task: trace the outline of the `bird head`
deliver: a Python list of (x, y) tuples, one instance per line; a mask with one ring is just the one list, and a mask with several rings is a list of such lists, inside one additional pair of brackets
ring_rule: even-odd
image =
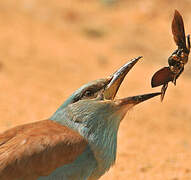
[(50, 119), (60, 122), (62, 124), (68, 124), (69, 121), (69, 125), (73, 124), (83, 124), (85, 127), (88, 122), (100, 123), (98, 121), (102, 121), (103, 119), (109, 122), (114, 119), (118, 122), (122, 120), (128, 110), (137, 104), (156, 96), (162, 93), (152, 93), (117, 99), (115, 97), (122, 82), (127, 74), (132, 68), (139, 60), (141, 56), (131, 60), (124, 65), (111, 75), (105, 78), (96, 80), (91, 82), (84, 85), (74, 92), (54, 114)]

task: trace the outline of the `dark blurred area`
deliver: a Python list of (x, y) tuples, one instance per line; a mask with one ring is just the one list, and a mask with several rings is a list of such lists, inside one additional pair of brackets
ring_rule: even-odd
[[(186, 34), (191, 33), (191, 1), (187, 0), (180, 1), (176, 0), (144, 0), (140, 1), (126, 0), (67, 0), (63, 1), (57, 0), (0, 0), (0, 7), (0, 111), (1, 115), (0, 126), (1, 131), (16, 125), (47, 118), (56, 110), (73, 91), (89, 81), (107, 76), (129, 60), (142, 54), (143, 58), (128, 75), (118, 95), (122, 97), (157, 91), (161, 88), (152, 89), (150, 83), (152, 75), (160, 68), (168, 65), (167, 59), (176, 48), (171, 31), (171, 24), (175, 8), (182, 14), (185, 26)], [(134, 109), (124, 120), (119, 130), (118, 153), (116, 165), (101, 179), (106, 180), (116, 179), (157, 180), (186, 180), (191, 179), (191, 97), (190, 93), (191, 85), (191, 64), (189, 60), (182, 75), (177, 81), (176, 87), (170, 82), (163, 104), (159, 98), (142, 104)]]

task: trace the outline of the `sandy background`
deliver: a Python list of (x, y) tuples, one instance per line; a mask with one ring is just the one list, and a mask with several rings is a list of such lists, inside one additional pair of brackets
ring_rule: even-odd
[[(154, 72), (160, 68), (167, 65), (167, 58), (176, 48), (171, 32), (171, 22), (173, 17), (174, 9), (177, 8), (183, 15), (187, 34), (191, 32), (191, 1), (187, 0), (182, 1), (158, 0), (153, 1), (145, 0), (140, 1), (126, 0), (90, 0), (48, 0), (0, 0), (0, 112), (1, 116), (0, 123), (0, 130), (2, 131), (16, 125), (43, 119), (50, 117), (68, 96), (81, 85), (95, 79), (107, 76), (113, 72), (131, 58), (143, 55), (143, 60), (138, 63), (126, 78), (117, 96), (121, 97), (159, 91), (160, 87), (151, 90), (150, 80)], [(117, 160), (115, 166), (100, 179), (105, 180), (124, 179), (133, 180), (191, 180), (191, 97), (190, 93), (191, 87), (191, 62), (185, 66), (185, 71), (178, 80), (176, 88), (170, 83), (163, 103), (160, 103), (160, 99), (156, 98), (135, 107), (124, 119), (119, 130)]]

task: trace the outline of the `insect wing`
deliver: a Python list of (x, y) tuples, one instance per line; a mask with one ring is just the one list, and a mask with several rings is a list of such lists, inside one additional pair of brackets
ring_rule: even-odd
[(183, 19), (179, 12), (176, 10), (175, 9), (174, 17), (172, 23), (172, 32), (174, 39), (175, 43), (177, 44), (178, 48), (181, 48), (186, 49), (186, 39), (185, 35), (184, 24)]
[(151, 85), (152, 87), (156, 87), (161, 85), (166, 84), (170, 81), (173, 81), (174, 77), (174, 75), (172, 71), (171, 71), (169, 67), (165, 67), (161, 69), (154, 74), (151, 80)]

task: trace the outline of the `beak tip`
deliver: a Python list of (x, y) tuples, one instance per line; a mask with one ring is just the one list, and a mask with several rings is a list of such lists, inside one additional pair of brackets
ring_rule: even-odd
[(138, 57), (131, 60), (131, 63), (133, 63), (133, 65), (140, 60), (143, 56), (138, 56)]
[(138, 103), (145, 101), (159, 95), (161, 95), (161, 92), (155, 92), (157, 93), (152, 93), (143, 95), (142, 94), (138, 100)]
[(161, 95), (161, 92), (158, 92), (154, 93), (146, 94), (135, 96), (134, 96), (126, 98), (120, 100), (120, 105), (124, 105), (131, 104), (135, 105), (145, 101), (159, 95)]

